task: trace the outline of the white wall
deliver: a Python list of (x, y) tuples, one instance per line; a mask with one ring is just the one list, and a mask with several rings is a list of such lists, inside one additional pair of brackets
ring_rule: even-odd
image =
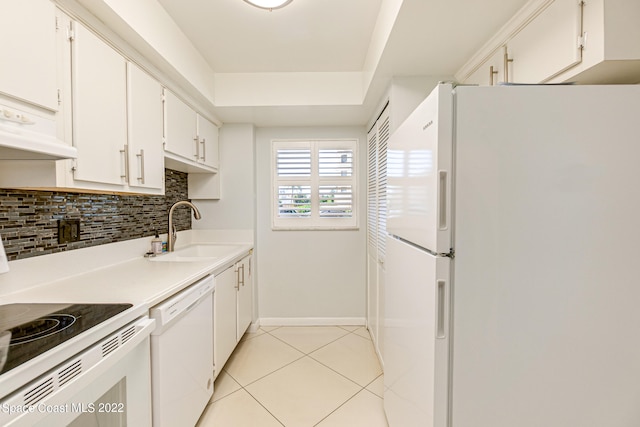
[[(364, 127), (301, 127), (297, 128), (256, 128), (257, 238), (258, 263), (257, 270), (259, 315), (262, 324), (328, 324), (363, 323), (366, 315), (366, 138)], [(340, 138), (359, 138), (359, 177), (360, 229), (348, 231), (272, 231), (271, 224), (271, 139), (305, 139)]]
[(437, 85), (441, 81), (453, 81), (453, 77), (449, 76), (405, 76), (401, 77), (393, 77), (391, 82), (389, 99), (391, 108), (391, 120), (390, 124), (392, 133), (431, 92)]
[(437, 85), (441, 81), (454, 81), (453, 76), (399, 76), (393, 77), (383, 96), (379, 101), (374, 113), (369, 119), (367, 129), (371, 128), (388, 102), (390, 107), (390, 130), (392, 134), (395, 130), (431, 92)]
[(192, 222), (193, 229), (255, 229), (255, 179), (254, 144), (255, 130), (252, 124), (225, 124), (220, 130), (219, 138), (220, 176), (221, 196), (220, 200), (195, 200), (194, 202), (202, 212), (202, 220)]

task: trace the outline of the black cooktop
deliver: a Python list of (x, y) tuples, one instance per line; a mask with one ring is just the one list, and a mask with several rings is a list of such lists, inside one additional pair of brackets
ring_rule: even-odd
[[(9, 304), (0, 306), (0, 375), (47, 351), (131, 307), (131, 304)], [(7, 348), (6, 344), (8, 338), (7, 330), (12, 336)], [(5, 354), (7, 360), (3, 362)]]

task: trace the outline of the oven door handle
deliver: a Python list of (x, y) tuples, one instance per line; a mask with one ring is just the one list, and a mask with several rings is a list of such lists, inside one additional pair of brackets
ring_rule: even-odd
[[(9, 405), (3, 407), (34, 407), (33, 411), (10, 415), (0, 410), (0, 425), (13, 427), (24, 426), (32, 426), (48, 416), (55, 416), (55, 425), (66, 425), (79, 415), (69, 403), (73, 397), (77, 398), (78, 391), (86, 388), (103, 375), (108, 375), (110, 370), (140, 344), (146, 345), (150, 356), (150, 342), (149, 337), (155, 326), (155, 319), (143, 317), (120, 329), (72, 358), (55, 369), (48, 372), (10, 395), (6, 399), (0, 400), (0, 405)], [(25, 397), (49, 383), (53, 384), (54, 390), (37, 401), (27, 401)], [(57, 413), (52, 413), (47, 408), (57, 409), (68, 408), (69, 412)], [(74, 369), (82, 369), (71, 379), (65, 379)], [(94, 400), (87, 402), (72, 402), (78, 406), (92, 404)], [(147, 342), (143, 343), (146, 338)]]

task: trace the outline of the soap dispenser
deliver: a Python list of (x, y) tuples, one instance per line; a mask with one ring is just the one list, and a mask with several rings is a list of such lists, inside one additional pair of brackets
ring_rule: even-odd
[(157, 230), (156, 229), (155, 236), (151, 242), (151, 251), (155, 254), (161, 254), (163, 250), (163, 246), (162, 241), (159, 237)]

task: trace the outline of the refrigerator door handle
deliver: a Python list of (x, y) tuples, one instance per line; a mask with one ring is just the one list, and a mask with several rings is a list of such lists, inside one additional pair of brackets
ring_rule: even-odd
[(438, 226), (440, 230), (445, 230), (448, 228), (447, 221), (447, 201), (448, 191), (447, 193), (448, 185), (448, 172), (445, 170), (441, 170), (439, 173), (439, 192), (438, 215)]
[(446, 295), (446, 280), (437, 280), (437, 298), (436, 305), (437, 309), (436, 318), (436, 338), (441, 339), (445, 339), (446, 337), (447, 327), (446, 323), (447, 319), (446, 300), (447, 300)]

